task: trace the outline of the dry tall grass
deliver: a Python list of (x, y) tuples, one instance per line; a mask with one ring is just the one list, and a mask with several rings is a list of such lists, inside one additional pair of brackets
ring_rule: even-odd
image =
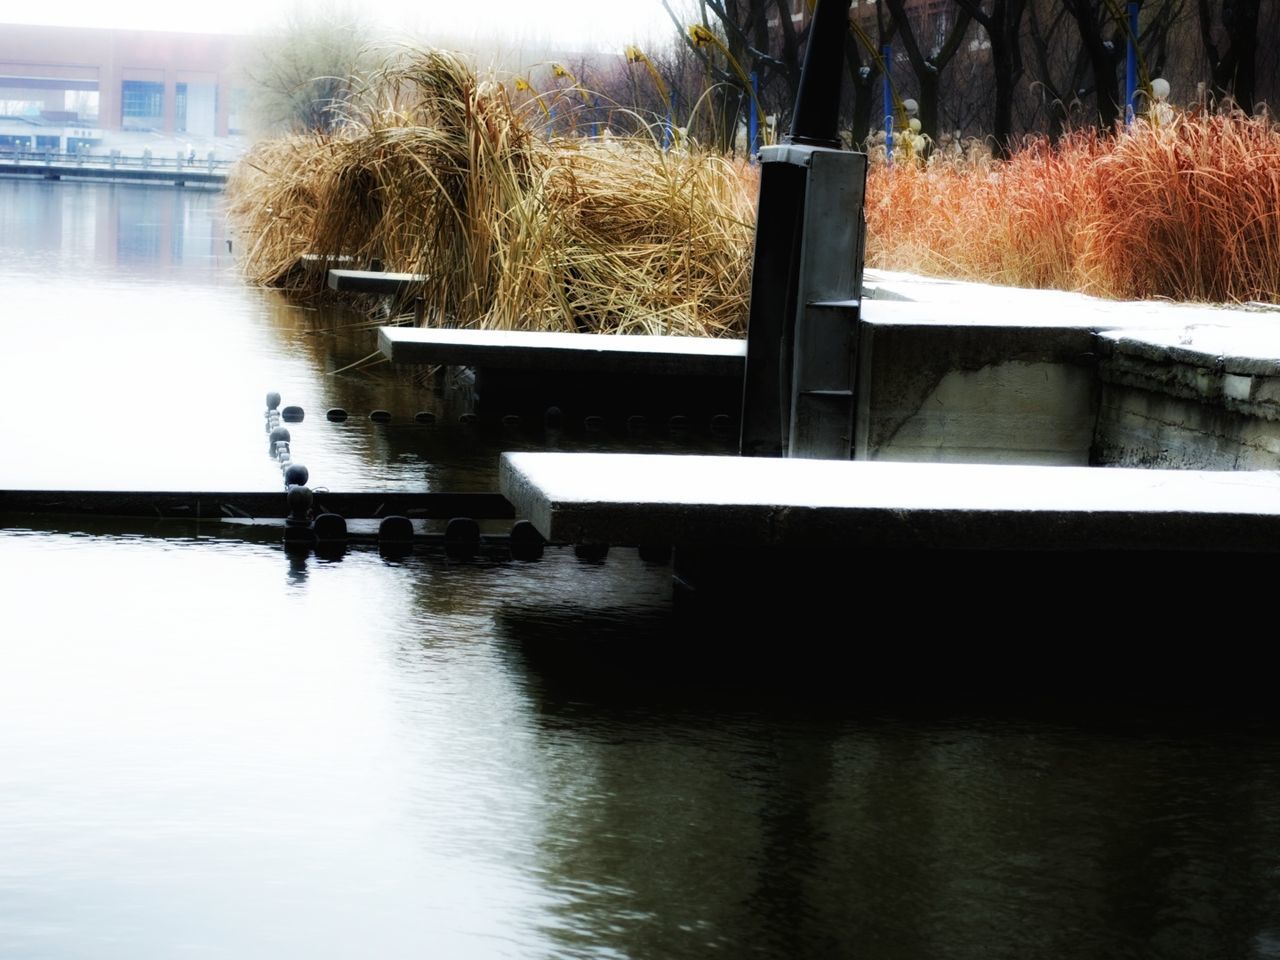
[(661, 151), (654, 142), (582, 141), (547, 142), (532, 133), (538, 124), (514, 107), (505, 86), (478, 78), (459, 58), (433, 50), (399, 60), (369, 79), (346, 126), (338, 135), (288, 138), (261, 144), (241, 164), (230, 186), (233, 218), (246, 241), (245, 270), (254, 281), (312, 293), (323, 289), (325, 263), (304, 264), (303, 254), (350, 256), (360, 263), (379, 258), (388, 270), (424, 273), (427, 322), (489, 327), (719, 335), (741, 334), (745, 320), (754, 204), (754, 173), (744, 166), (697, 151)]
[(1217, 302), (1257, 300), (1280, 302), (1280, 127), (1240, 116), (1182, 117), (1161, 128), (1137, 122), (1130, 132), (1107, 139), (1094, 133), (1077, 134), (1055, 147), (1032, 139), (1007, 162), (947, 159), (924, 166), (873, 167), (868, 190), (869, 263), (888, 268), (1020, 286), (1078, 290), (1116, 299), (1163, 298)]
[[(738, 335), (745, 329), (757, 179), (753, 168), (689, 147), (664, 153), (655, 141), (543, 140), (540, 117), (522, 114), (501, 84), (482, 80), (450, 53), (430, 52), (399, 60), (369, 80), (345, 129), (337, 135), (287, 138), (261, 144), (239, 167), (231, 185), (232, 213), (247, 244), (244, 264), (251, 279), (309, 294), (323, 290), (325, 262), (304, 263), (303, 254), (349, 255), (361, 263), (380, 258), (389, 270), (424, 273), (427, 323), (531, 329)], [(1182, 117), (1160, 128), (1139, 123), (1122, 135), (1077, 134), (1055, 146), (1031, 139), (1007, 161), (937, 157), (927, 165), (872, 166), (867, 195), (869, 265), (1027, 287), (1070, 289), (1121, 299), (1156, 297), (1208, 301), (1280, 300), (1280, 129), (1259, 118)]]

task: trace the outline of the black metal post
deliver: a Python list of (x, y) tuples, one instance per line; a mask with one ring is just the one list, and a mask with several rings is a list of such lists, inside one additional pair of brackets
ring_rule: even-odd
[(809, 38), (794, 110), (790, 138), (791, 142), (839, 148), (838, 122), (845, 38), (849, 28), (848, 20), (849, 0), (818, 0), (808, 34)]
[(865, 158), (839, 150), (838, 117), (849, 0), (817, 0), (788, 144), (763, 148), (748, 330), (748, 352), (744, 383), (740, 452), (747, 456), (784, 456), (795, 451), (791, 427), (797, 417), (796, 392), (814, 392), (809, 357), (845, 347), (830, 345), (825, 334), (807, 333), (803, 312), (811, 302), (843, 301), (859, 296), (861, 275), (860, 224)]

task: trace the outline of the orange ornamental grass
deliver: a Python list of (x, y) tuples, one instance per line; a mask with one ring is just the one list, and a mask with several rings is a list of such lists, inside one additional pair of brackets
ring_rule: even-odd
[[(429, 275), (421, 290), (428, 322), (495, 327), (736, 336), (746, 329), (757, 169), (690, 146), (664, 153), (655, 140), (543, 141), (497, 83), (481, 81), (456, 57), (432, 50), (399, 62), (374, 79), (346, 128), (336, 135), (288, 138), (261, 144), (240, 164), (229, 190), (247, 275), (260, 282), (319, 294), (327, 262), (303, 254), (383, 260), (388, 268)], [(1140, 122), (1113, 137), (1082, 131), (1055, 145), (1032, 137), (1004, 163), (982, 155), (936, 156), (927, 164), (872, 165), (867, 189), (868, 265), (1022, 287), (1076, 290), (1119, 299), (1156, 297), (1217, 302), (1256, 300), (1280, 302), (1280, 129), (1263, 120), (1237, 116), (1183, 116), (1160, 128)]]
[(1280, 130), (1265, 120), (1238, 116), (1181, 117), (1161, 128), (1138, 121), (1131, 130), (1111, 138), (1080, 132), (1051, 147), (1044, 139), (1030, 139), (1006, 162), (938, 158), (926, 166), (873, 166), (868, 186), (868, 262), (874, 266), (1004, 284), (1076, 290), (1119, 299), (1154, 297), (1217, 302), (1256, 300), (1280, 302)]

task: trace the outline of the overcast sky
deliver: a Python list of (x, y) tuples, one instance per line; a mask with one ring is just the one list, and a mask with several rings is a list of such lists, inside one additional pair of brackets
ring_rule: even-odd
[[(574, 47), (611, 47), (671, 38), (674, 30), (660, 0), (383, 0), (353, 4), (329, 1), (326, 7), (359, 11), (360, 18), (398, 33), (402, 31), (425, 39), (543, 41)], [(284, 22), (292, 11), (325, 9), (325, 1), (302, 4), (297, 0), (147, 0), (57, 0), (48, 4), (27, 0), (0, 0), (0, 22), (226, 33), (256, 32)], [(676, 10), (685, 6), (685, 0), (671, 4)]]

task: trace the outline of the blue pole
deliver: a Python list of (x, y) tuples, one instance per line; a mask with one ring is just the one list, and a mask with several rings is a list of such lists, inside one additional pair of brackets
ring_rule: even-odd
[(1128, 27), (1126, 73), (1125, 110), (1125, 120), (1126, 126), (1132, 123), (1136, 109), (1135, 101), (1137, 82), (1137, 56), (1136, 43), (1138, 28), (1138, 15), (1139, 7), (1136, 2), (1129, 2), (1128, 7)]
[(892, 61), (892, 44), (886, 44), (883, 48), (883, 54), (884, 70), (882, 79), (883, 93), (883, 104), (885, 133), (886, 159), (887, 165), (892, 166), (893, 160), (893, 121), (892, 98), (889, 73)]
[(599, 123), (598, 119), (599, 105), (599, 101), (598, 97), (593, 97), (593, 121), (591, 127), (593, 139), (598, 139), (599, 135)]
[(548, 112), (547, 133), (548, 140), (553, 139), (554, 137), (554, 124), (556, 111), (556, 107), (552, 106)]
[(754, 163), (759, 143), (759, 125), (758, 118), (759, 114), (758, 99), (758, 74), (755, 70), (750, 75), (752, 96), (749, 114), (749, 162)]
[(663, 131), (663, 143), (662, 145), (664, 153), (668, 150), (672, 141), (673, 127), (673, 120), (675, 112), (675, 93), (673, 90), (669, 95), (668, 109)]

